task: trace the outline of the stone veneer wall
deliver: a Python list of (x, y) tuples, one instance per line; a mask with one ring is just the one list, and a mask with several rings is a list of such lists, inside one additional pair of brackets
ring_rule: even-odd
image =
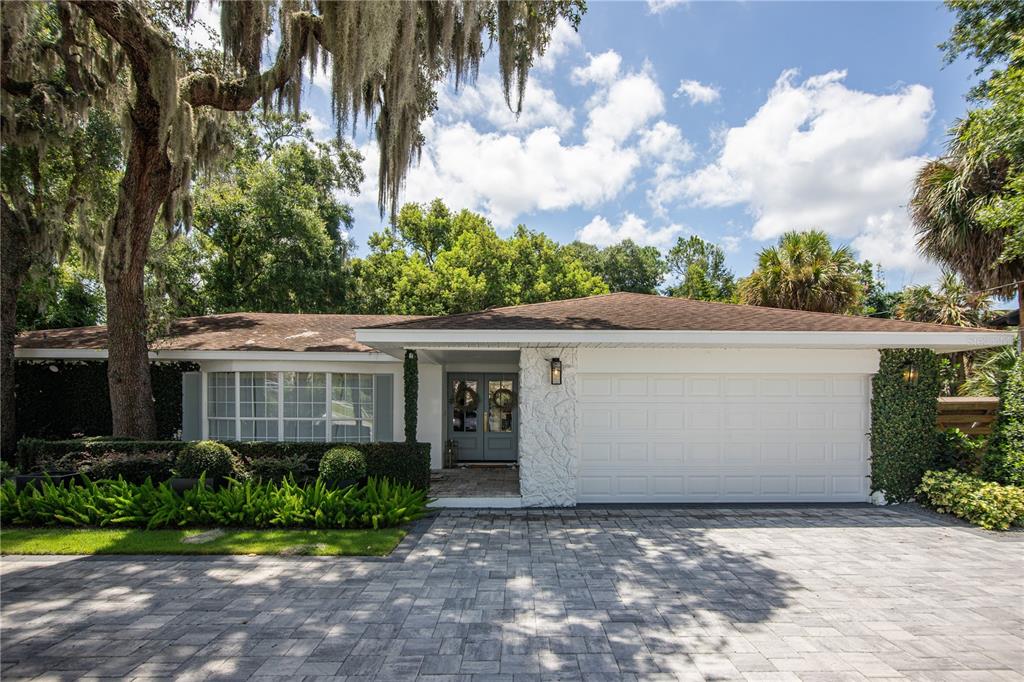
[[(577, 424), (576, 380), (577, 352), (575, 348), (552, 347), (548, 348), (522, 348), (520, 352), (519, 440), (520, 488), (524, 506), (575, 506), (577, 495), (578, 452), (576, 432)], [(550, 382), (550, 359), (556, 357), (562, 361), (562, 384), (554, 387)]]

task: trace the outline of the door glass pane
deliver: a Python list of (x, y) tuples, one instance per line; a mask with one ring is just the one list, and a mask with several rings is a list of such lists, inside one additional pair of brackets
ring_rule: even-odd
[(509, 433), (513, 431), (513, 412), (515, 397), (512, 390), (513, 384), (512, 379), (488, 379), (487, 383), (488, 389), (488, 431), (492, 432)]
[(480, 399), (478, 393), (478, 384), (477, 380), (454, 378), (451, 386), (452, 394), (452, 430), (457, 433), (474, 432), (478, 430), (478, 414)]

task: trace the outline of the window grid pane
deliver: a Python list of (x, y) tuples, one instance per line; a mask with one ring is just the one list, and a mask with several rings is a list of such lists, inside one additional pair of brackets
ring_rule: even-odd
[(374, 434), (374, 378), (373, 374), (298, 372), (280, 372), (247, 371), (243, 372), (207, 372), (207, 437), (219, 440), (320, 441), (371, 442)]
[(332, 374), (331, 440), (345, 442), (368, 442), (372, 441), (374, 409), (373, 375), (365, 374)]

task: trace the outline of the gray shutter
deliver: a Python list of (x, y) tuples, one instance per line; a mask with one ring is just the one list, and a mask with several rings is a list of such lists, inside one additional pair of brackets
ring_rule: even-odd
[(374, 440), (381, 442), (390, 442), (394, 440), (394, 399), (393, 376), (389, 374), (374, 375), (374, 425), (375, 429)]
[(202, 440), (202, 377), (201, 372), (184, 372), (182, 376), (182, 417), (181, 440), (186, 441)]

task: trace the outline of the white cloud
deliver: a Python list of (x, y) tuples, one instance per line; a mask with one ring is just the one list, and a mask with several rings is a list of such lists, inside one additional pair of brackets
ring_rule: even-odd
[(601, 215), (597, 215), (585, 226), (576, 232), (576, 239), (601, 247), (605, 247), (629, 239), (642, 246), (655, 246), (663, 249), (669, 246), (677, 234), (683, 231), (682, 226), (674, 224), (655, 230), (648, 228), (645, 221), (634, 214), (627, 212), (618, 226), (614, 226)]
[(691, 104), (707, 104), (712, 103), (720, 99), (721, 94), (719, 89), (713, 85), (703, 84), (695, 80), (682, 80), (673, 95), (676, 99), (681, 96), (686, 96), (689, 100)]
[(752, 235), (759, 240), (773, 239), (788, 230), (819, 228), (838, 238), (853, 239), (854, 246), (872, 254), (885, 267), (906, 267), (919, 262), (910, 245), (910, 227), (905, 209), (915, 173), (925, 160), (916, 154), (926, 137), (934, 109), (931, 89), (914, 84), (888, 94), (875, 94), (849, 89), (844, 84), (845, 72), (834, 71), (797, 82), (795, 70), (782, 73), (763, 106), (745, 124), (725, 131), (717, 161), (692, 174), (669, 179), (657, 187), (657, 201), (663, 204), (683, 197), (700, 206), (746, 205), (754, 220)]
[[(692, 149), (678, 128), (663, 121), (651, 125), (651, 120), (664, 110), (664, 95), (656, 83), (647, 64), (640, 72), (620, 73), (621, 58), (613, 51), (593, 58), (579, 82), (593, 84), (594, 93), (586, 102), (587, 118), (581, 142), (567, 142), (567, 133), (574, 132), (573, 112), (559, 104), (552, 91), (532, 82), (528, 86), (523, 115), (517, 120), (507, 110), (496, 79), (483, 77), (477, 85), (454, 96), (449, 90), (440, 96), (438, 113), (423, 125), (425, 142), (420, 163), (409, 170), (401, 201), (428, 201), (439, 196), (451, 205), (485, 213), (498, 227), (511, 227), (519, 216), (541, 210), (562, 210), (572, 207), (592, 208), (630, 188), (640, 167), (670, 166), (693, 157)], [(363, 145), (366, 178), (358, 202), (370, 204), (376, 196), (378, 152), (374, 144)], [(487, 121), (495, 130), (481, 128), (478, 118)], [(653, 235), (670, 234), (661, 229)], [(644, 237), (645, 242), (658, 237)]]
[(606, 139), (621, 143), (644, 126), (646, 122), (664, 111), (664, 95), (647, 68), (641, 72), (629, 74), (610, 83), (607, 88), (591, 98), (587, 125), (583, 131), (587, 139)]
[(680, 129), (676, 126), (663, 121), (658, 121), (654, 126), (640, 132), (638, 140), (638, 148), (641, 153), (648, 157), (668, 162), (684, 162), (692, 160), (695, 154), (693, 147), (689, 141), (684, 138)]
[(727, 253), (736, 253), (742, 240), (739, 236), (724, 236), (719, 239), (721, 248)]
[(609, 84), (618, 76), (621, 63), (621, 56), (613, 50), (609, 50), (601, 54), (597, 55), (588, 54), (589, 62), (586, 67), (575, 67), (572, 72), (571, 77), (576, 84), (588, 84), (592, 83), (603, 84)]
[(659, 14), (677, 6), (684, 4), (688, 0), (647, 0), (648, 12), (652, 14)]
[(309, 117), (306, 126), (312, 133), (315, 139), (321, 140), (326, 139), (333, 138), (335, 133), (334, 129), (328, 122), (323, 119), (312, 110), (304, 110)]
[[(639, 155), (633, 150), (620, 148), (606, 140), (591, 141), (578, 145), (564, 145), (558, 131), (549, 127), (536, 130), (523, 137), (506, 133), (481, 133), (465, 122), (442, 126), (429, 122), (423, 128), (427, 138), (421, 163), (409, 171), (402, 201), (426, 201), (442, 196), (450, 205), (482, 211), (500, 227), (511, 227), (519, 215), (538, 210), (560, 210), (575, 206), (592, 207), (617, 195), (625, 187), (640, 164)], [(375, 201), (377, 167), (379, 156), (375, 143), (362, 148), (367, 180), (361, 189), (359, 202)]]
[(582, 43), (578, 32), (564, 19), (560, 18), (551, 33), (550, 40), (544, 54), (536, 63), (536, 68), (545, 71), (553, 70), (558, 60), (572, 50), (580, 47)]
[(482, 76), (476, 85), (462, 87), (456, 94), (451, 88), (443, 88), (438, 95), (438, 118), (447, 121), (459, 121), (471, 116), (481, 116), (498, 130), (529, 130), (550, 126), (564, 132), (573, 126), (574, 112), (559, 103), (554, 92), (532, 80), (527, 83), (522, 110), (518, 117), (511, 111), (506, 103), (499, 80), (493, 76)]

